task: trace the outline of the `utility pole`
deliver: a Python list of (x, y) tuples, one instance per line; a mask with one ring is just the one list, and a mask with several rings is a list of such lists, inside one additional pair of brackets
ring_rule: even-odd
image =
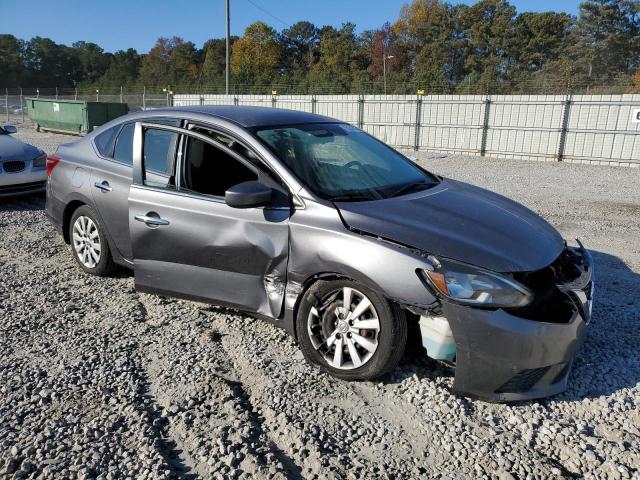
[(226, 84), (225, 92), (228, 96), (229, 92), (230, 74), (230, 0), (226, 0), (226, 68), (225, 73), (226, 81), (225, 86)]

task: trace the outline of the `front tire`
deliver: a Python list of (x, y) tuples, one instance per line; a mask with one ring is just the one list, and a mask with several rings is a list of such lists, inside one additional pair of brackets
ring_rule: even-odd
[(301, 350), (307, 360), (318, 365), (332, 375), (347, 380), (370, 380), (381, 376), (395, 368), (403, 355), (407, 340), (407, 322), (403, 311), (370, 289), (351, 280), (343, 279), (332, 281), (318, 281), (309, 288), (302, 298), (296, 320), (297, 334)]
[(113, 271), (114, 265), (106, 238), (101, 226), (97, 220), (96, 215), (90, 207), (84, 205), (75, 210), (72, 216), (69, 226), (69, 235), (71, 246), (72, 254), (78, 264), (85, 272), (98, 276), (105, 276)]

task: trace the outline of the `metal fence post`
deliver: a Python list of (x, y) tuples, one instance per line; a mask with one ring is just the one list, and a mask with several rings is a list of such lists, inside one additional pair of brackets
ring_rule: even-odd
[(58, 100), (58, 87), (55, 87), (55, 99)]
[(572, 100), (572, 95), (568, 93), (563, 103), (563, 110), (561, 127), (560, 132), (559, 144), (557, 156), (557, 161), (561, 162), (563, 161), (566, 143), (566, 140), (568, 129), (569, 116), (571, 108)]
[(419, 150), (420, 140), (421, 116), (423, 100), (421, 95), (418, 95), (416, 102), (416, 110), (415, 127), (414, 146), (414, 150), (417, 151)]
[(8, 88), (6, 88), (5, 91), (5, 105), (6, 117), (6, 121), (8, 124), (10, 120), (9, 117), (8, 98)]
[(120, 86), (120, 103), (123, 103), (123, 88), (124, 87)]
[(364, 96), (360, 95), (358, 98), (358, 127), (363, 130), (364, 124), (364, 102), (365, 104)]
[(312, 95), (311, 102), (311, 109), (312, 113), (316, 114), (316, 106), (317, 100), (315, 96), (316, 95)]
[(22, 87), (20, 87), (20, 107), (21, 113), (22, 123), (24, 123), (24, 116), (25, 106), (24, 102), (23, 93)]
[(489, 126), (489, 118), (491, 101), (491, 97), (487, 94), (484, 104), (485, 104), (484, 118), (483, 122), (480, 152), (480, 156), (485, 156), (486, 152), (487, 139)]
[(142, 106), (143, 110), (146, 110), (146, 86), (143, 86), (142, 102)]
[(233, 99), (233, 104), (237, 106), (238, 104), (239, 106), (239, 100), (237, 96), (234, 96)]
[(272, 93), (271, 107), (274, 108), (276, 108), (277, 100), (276, 95)]
[(78, 95), (78, 91), (76, 87), (74, 90), (74, 100), (77, 100)]

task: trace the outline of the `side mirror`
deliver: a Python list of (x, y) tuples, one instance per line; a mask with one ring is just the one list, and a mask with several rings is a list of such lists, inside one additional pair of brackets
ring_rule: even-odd
[(225, 191), (225, 201), (228, 206), (235, 208), (248, 208), (264, 206), (268, 205), (271, 201), (273, 190), (257, 181), (249, 181), (236, 184)]
[(17, 129), (16, 126), (12, 125), (6, 125), (2, 127), (1, 128), (8, 134), (13, 134), (17, 133)]

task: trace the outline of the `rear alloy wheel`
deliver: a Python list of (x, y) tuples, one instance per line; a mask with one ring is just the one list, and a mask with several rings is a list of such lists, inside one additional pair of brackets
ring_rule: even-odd
[(98, 229), (92, 219), (81, 214), (75, 221), (73, 225), (72, 237), (73, 245), (75, 251), (81, 264), (87, 268), (92, 269), (96, 267), (100, 260), (101, 250), (101, 244)]
[(297, 329), (301, 347), (307, 359), (318, 364), (337, 377), (348, 379), (371, 379), (384, 374), (396, 366), (404, 351), (407, 334), (406, 320), (402, 311), (369, 289), (349, 280), (320, 281), (313, 285), (305, 295), (298, 312)]
[(108, 245), (99, 225), (92, 210), (86, 206), (81, 206), (74, 213), (71, 220), (69, 235), (71, 242), (72, 252), (77, 262), (83, 270), (94, 275), (103, 276), (111, 272), (114, 266)]

